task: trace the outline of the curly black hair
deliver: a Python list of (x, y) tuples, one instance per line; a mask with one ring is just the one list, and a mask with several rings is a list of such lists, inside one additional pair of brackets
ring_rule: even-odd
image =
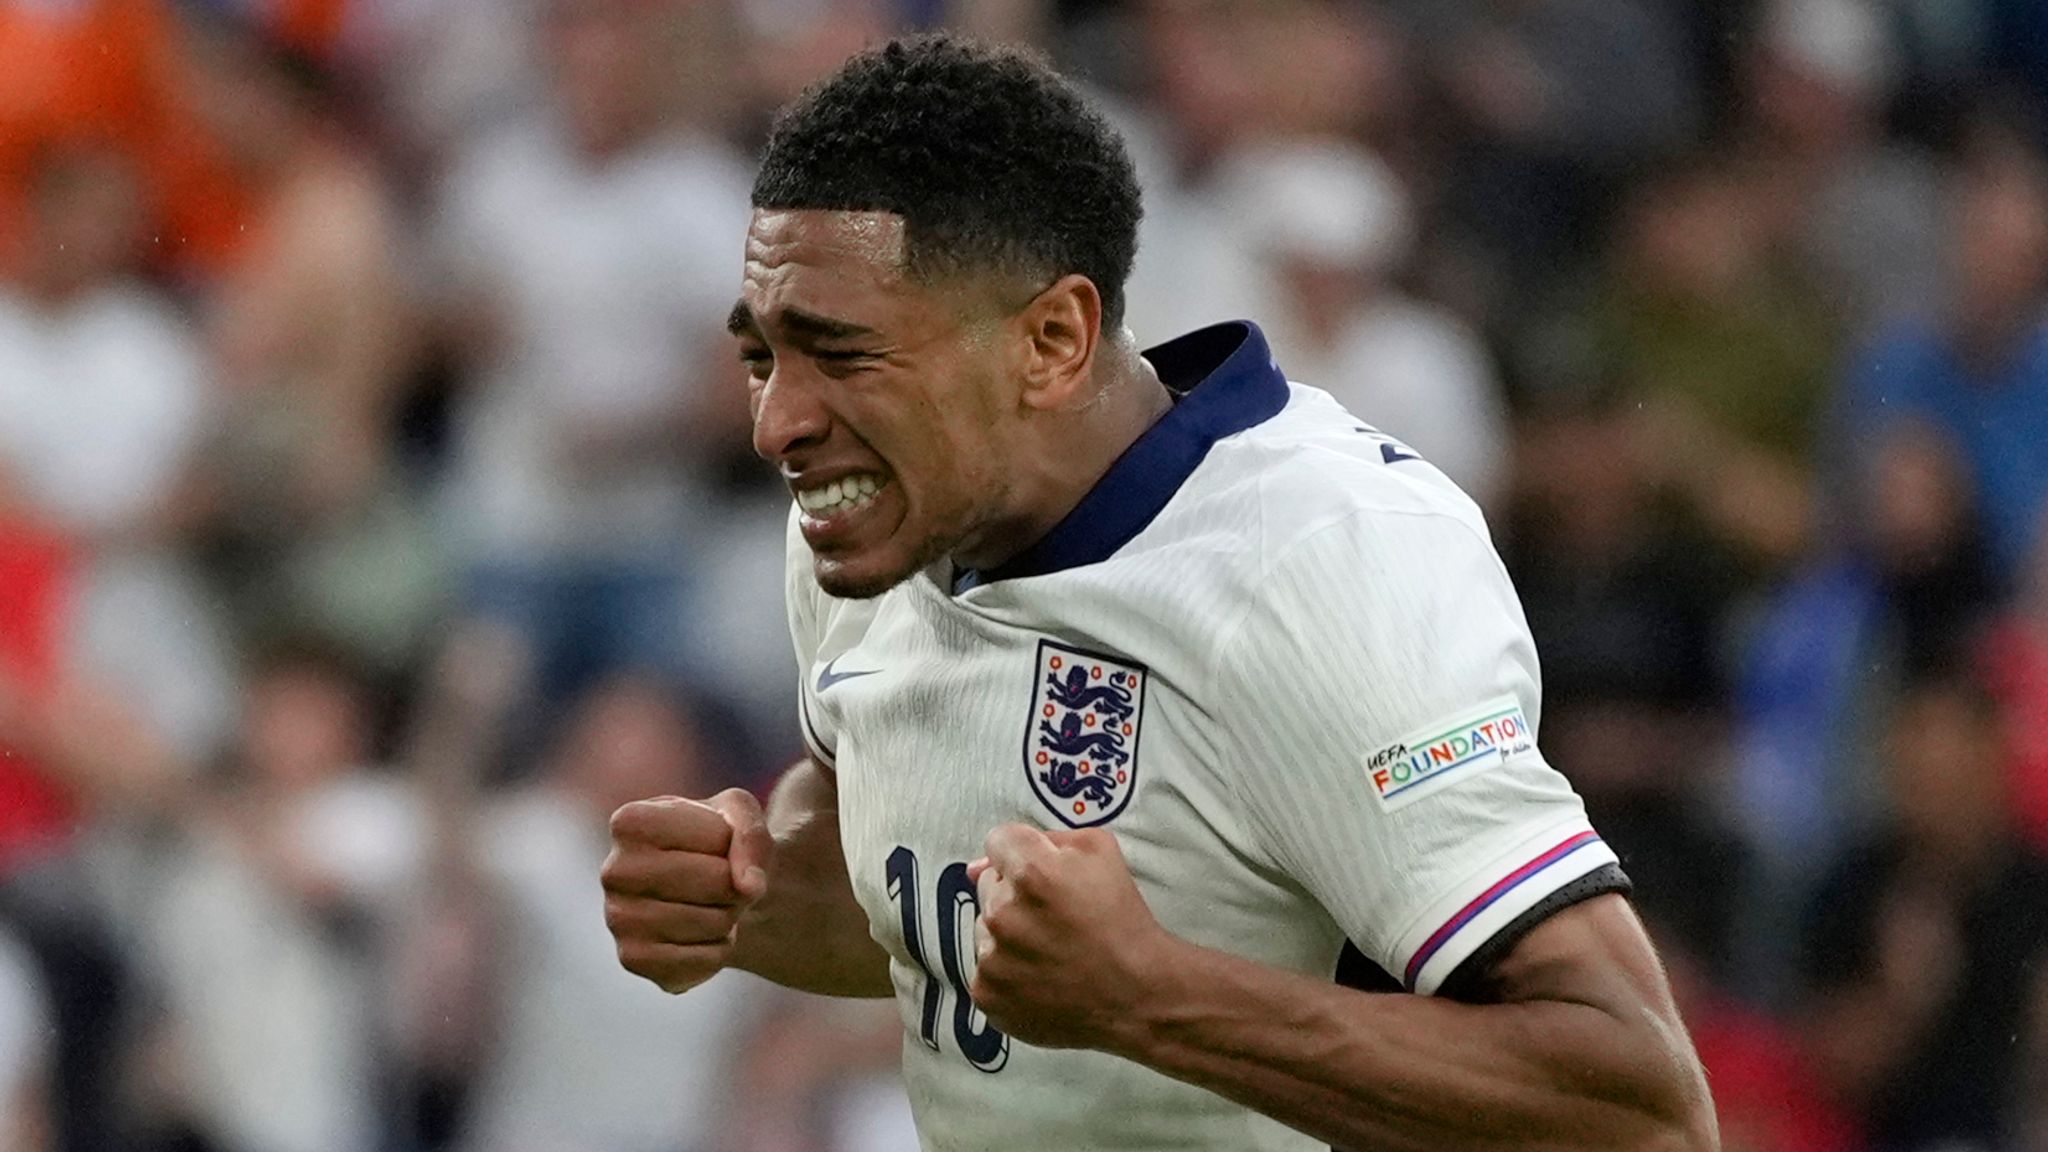
[(921, 276), (991, 271), (1044, 280), (1077, 272), (1093, 282), (1102, 298), (1104, 328), (1122, 324), (1124, 288), (1135, 258), (1142, 202), (1134, 168), (1120, 136), (1075, 88), (1038, 57), (945, 34), (895, 40), (860, 54), (784, 109), (773, 126), (751, 194), (755, 208), (889, 212), (904, 217), (908, 269)]

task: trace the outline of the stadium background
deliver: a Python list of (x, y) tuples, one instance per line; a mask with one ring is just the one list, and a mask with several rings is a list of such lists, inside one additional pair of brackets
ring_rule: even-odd
[(784, 495), (747, 452), (742, 374), (718, 328), (736, 285), (750, 159), (772, 108), (866, 42), (935, 23), (1038, 44), (1093, 87), (1131, 137), (1149, 199), (1130, 322), (1146, 344), (1223, 317), (1262, 320), (1292, 377), (1325, 387), (1442, 466), (1487, 507), (1546, 662), (1544, 741), (1634, 875), (1712, 1076), (1731, 1150), (2048, 1149), (2048, 536), (2048, 166), (2048, 7), (2028, 0), (1751, 0), (0, 0), (0, 1149), (247, 1152), (836, 1152), (907, 1148), (892, 1006), (817, 1002), (732, 976), (675, 1000), (615, 969), (595, 889), (609, 809), (630, 797), (762, 783), (797, 750), (778, 582)]

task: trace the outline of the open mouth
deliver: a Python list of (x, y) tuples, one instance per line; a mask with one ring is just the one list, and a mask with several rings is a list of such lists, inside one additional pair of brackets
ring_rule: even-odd
[(794, 496), (805, 516), (822, 521), (829, 521), (861, 510), (872, 504), (889, 483), (885, 477), (870, 473), (859, 473), (818, 486), (798, 489)]

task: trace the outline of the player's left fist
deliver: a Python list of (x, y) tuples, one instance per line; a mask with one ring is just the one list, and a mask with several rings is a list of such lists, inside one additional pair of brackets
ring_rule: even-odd
[(1152, 915), (1130, 872), (1114, 835), (1102, 829), (1044, 831), (1024, 825), (1002, 825), (989, 834), (984, 858), (969, 864), (980, 907), (975, 931), (977, 964), (969, 995), (995, 1025), (1017, 1040), (1044, 1047), (1113, 1049), (1121, 1028), (1129, 1025), (1162, 958), (1175, 942)]

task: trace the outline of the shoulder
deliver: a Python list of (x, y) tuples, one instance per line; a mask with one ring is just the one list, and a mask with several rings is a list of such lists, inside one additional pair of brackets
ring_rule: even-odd
[(1324, 391), (1296, 384), (1289, 405), (1270, 421), (1217, 443), (1203, 469), (1202, 484), (1182, 515), (1244, 525), (1244, 546), (1256, 568), (1264, 572), (1296, 555), (1335, 547), (1398, 563), (1400, 540), (1419, 526), (1431, 533), (1465, 539), (1491, 553), (1491, 545), (1481, 510), (1451, 481), (1405, 443), (1352, 416)]
[(1191, 593), (1227, 607), (1209, 633), (1210, 666), (1218, 670), (1215, 691), (1238, 706), (1291, 716), (1353, 717), (1377, 734), (1394, 733), (1500, 695), (1498, 685), (1534, 683), (1535, 656), (1518, 600), (1477, 507), (1447, 479), (1397, 441), (1358, 426), (1332, 400), (1299, 387), (1294, 403), (1265, 426), (1216, 444), (1200, 491), (1175, 513), (1180, 527), (1167, 531), (1186, 556), (1173, 570), (1210, 587)]

